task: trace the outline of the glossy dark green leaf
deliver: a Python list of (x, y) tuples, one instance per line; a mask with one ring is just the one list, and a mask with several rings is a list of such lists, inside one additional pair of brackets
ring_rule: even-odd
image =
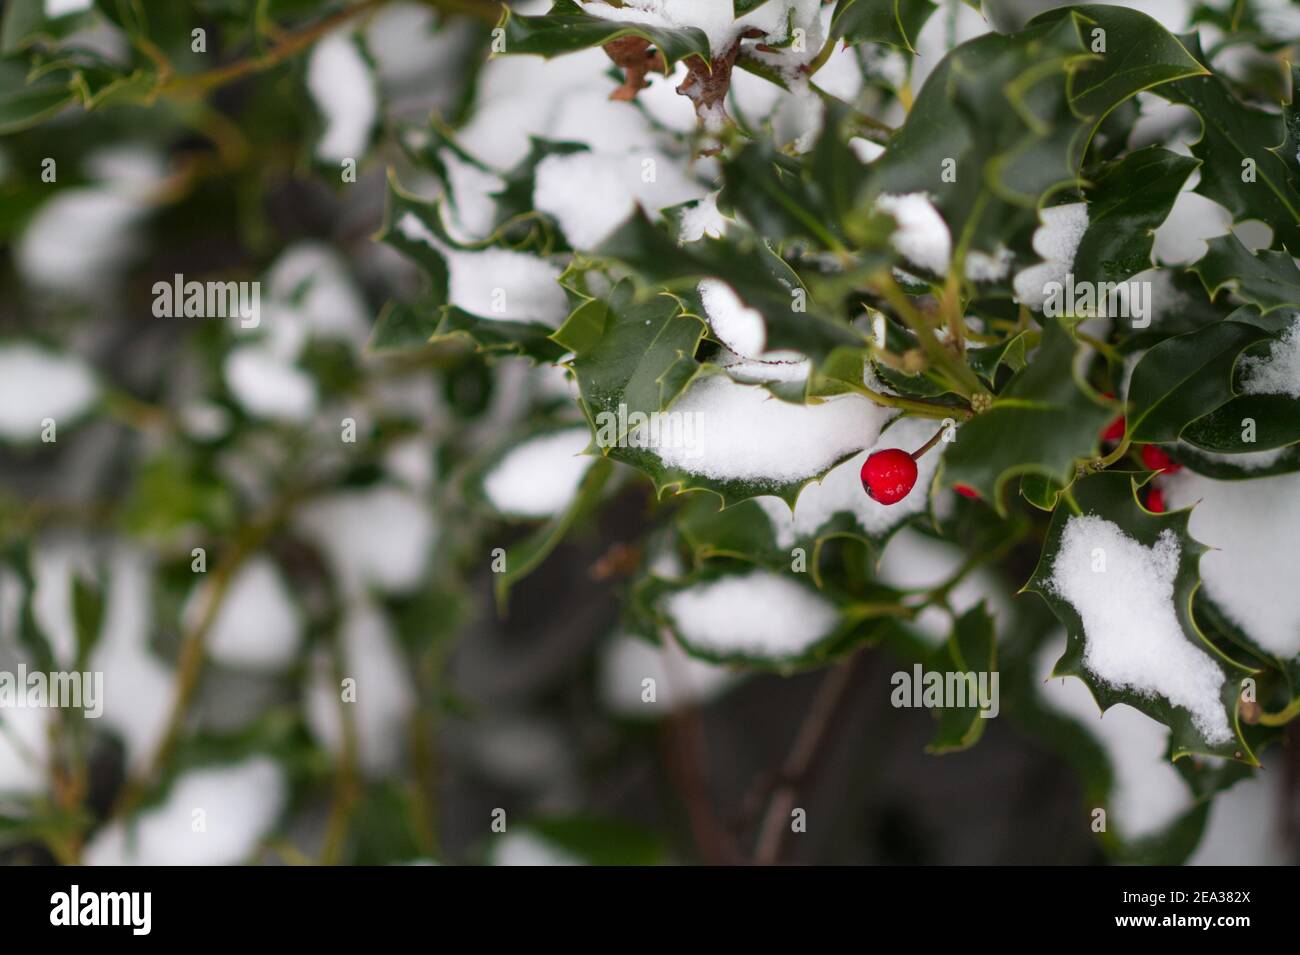
[[(991, 681), (997, 676), (997, 647), (993, 618), (981, 603), (957, 619), (952, 633), (944, 644), (936, 650), (928, 665), (928, 670), (944, 674), (961, 674), (962, 687), (966, 695), (966, 706), (948, 706), (937, 710), (938, 726), (926, 749), (930, 753), (941, 754), (966, 750), (977, 743), (990, 719), (995, 718), (1000, 708), (1000, 688)], [(982, 702), (977, 689), (982, 679), (992, 698), (988, 716), (982, 716)]]
[[(1205, 451), (1221, 454), (1234, 454), (1270, 450), (1300, 443), (1300, 401), (1287, 395), (1276, 394), (1238, 395), (1210, 413), (1190, 423), (1181, 433), (1182, 439)], [(1249, 441), (1243, 438), (1247, 434), (1254, 439)]]
[(1250, 345), (1269, 337), (1262, 329), (1239, 322), (1221, 322), (1162, 342), (1146, 352), (1135, 368), (1129, 385), (1127, 426), (1129, 440), (1143, 442), (1168, 442), (1176, 440), (1188, 424), (1220, 407), (1233, 397), (1232, 382), (1233, 370), (1242, 351)]
[(1105, 167), (1092, 186), (1085, 190), (1088, 207), (1088, 226), (1073, 260), (1073, 272), (1077, 281), (1120, 282), (1151, 267), (1155, 231), (1166, 219), (1184, 183), (1197, 164), (1196, 160), (1177, 154), (1158, 146), (1152, 146), (1130, 153)]
[[(1201, 119), (1203, 135), (1190, 149), (1202, 162), (1201, 177), (1195, 191), (1225, 206), (1237, 221), (1256, 218), (1272, 227), (1275, 236), (1293, 255), (1300, 254), (1300, 185), (1277, 150), (1288, 134), (1283, 117), (1242, 102), (1220, 76), (1208, 75), (1187, 78), (1159, 88), (1156, 92), (1170, 101), (1190, 107)], [(1206, 62), (1197, 34), (1182, 39), (1199, 61)]]
[(883, 43), (915, 54), (914, 42), (925, 23), (938, 7), (929, 0), (838, 0), (832, 19), (831, 30), (832, 36), (839, 37), (852, 44), (866, 42)]
[(1263, 250), (1252, 254), (1234, 233), (1208, 240), (1208, 252), (1190, 268), (1199, 276), (1212, 297), (1225, 288), (1229, 288), (1240, 298), (1258, 307), (1265, 314), (1278, 309), (1300, 306), (1300, 271), (1291, 255), (1282, 252)]
[(1099, 431), (1114, 414), (1088, 395), (1073, 373), (1077, 345), (1071, 335), (1057, 322), (1046, 318), (1042, 343), (1026, 367), (1016, 374), (995, 401), (991, 410), (967, 422), (945, 454), (942, 475), (943, 484), (967, 484), (1005, 514), (1004, 487), (1013, 477), (1037, 473), (1067, 487), (1074, 478), (1077, 460), (1096, 455)]
[(624, 36), (639, 36), (647, 40), (663, 54), (669, 65), (692, 55), (710, 59), (710, 46), (708, 38), (702, 31), (693, 27), (676, 29), (664, 28), (631, 22), (622, 22), (585, 13), (579, 5), (571, 0), (557, 0), (545, 15), (527, 16), (514, 13), (507, 8), (503, 19), (505, 52), (509, 54), (536, 54), (549, 58), (604, 44)]

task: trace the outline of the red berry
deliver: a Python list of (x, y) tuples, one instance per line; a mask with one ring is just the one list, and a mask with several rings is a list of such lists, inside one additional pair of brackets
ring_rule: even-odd
[(1124, 436), (1126, 429), (1126, 420), (1124, 415), (1120, 415), (1111, 421), (1101, 433), (1101, 440), (1106, 441), (1120, 441)]
[(1168, 454), (1158, 447), (1153, 445), (1144, 445), (1141, 450), (1141, 458), (1144, 464), (1148, 469), (1167, 473), (1173, 473), (1181, 469), (1181, 465), (1174, 461)]
[(860, 475), (865, 490), (871, 498), (882, 504), (891, 505), (905, 498), (914, 486), (917, 476), (917, 465), (911, 454), (900, 449), (887, 449), (871, 454), (863, 464)]
[(1146, 507), (1148, 511), (1155, 513), (1165, 513), (1166, 507), (1163, 494), (1160, 488), (1152, 488), (1147, 497)]
[(973, 499), (979, 499), (979, 493), (969, 486), (964, 484), (955, 484), (954, 489), (957, 493), (965, 497)]

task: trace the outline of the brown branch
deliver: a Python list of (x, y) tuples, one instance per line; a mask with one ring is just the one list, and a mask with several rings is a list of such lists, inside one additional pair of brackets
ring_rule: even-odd
[(795, 805), (800, 785), (807, 781), (813, 769), (834, 717), (852, 681), (856, 660), (855, 656), (832, 668), (823, 679), (820, 685), (779, 774), (780, 783), (773, 791), (761, 824), (753, 858), (754, 864), (771, 865), (778, 862), (785, 834), (790, 830), (790, 817)]

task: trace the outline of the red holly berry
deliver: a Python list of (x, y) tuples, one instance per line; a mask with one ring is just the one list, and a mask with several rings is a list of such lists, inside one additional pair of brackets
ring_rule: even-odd
[(866, 493), (873, 499), (882, 504), (888, 505), (896, 503), (906, 497), (915, 484), (917, 476), (917, 466), (912, 454), (897, 448), (878, 451), (871, 454), (863, 464), (860, 475)]
[(1144, 464), (1148, 469), (1167, 473), (1173, 473), (1181, 469), (1181, 465), (1174, 461), (1168, 454), (1158, 447), (1153, 445), (1144, 445), (1141, 450), (1141, 458)]
[(1119, 415), (1107, 425), (1101, 433), (1101, 440), (1117, 442), (1123, 439), (1126, 429), (1126, 419), (1124, 415)]
[(955, 484), (954, 489), (958, 494), (971, 499), (979, 499), (979, 493), (969, 486), (964, 484)]
[(1152, 488), (1147, 497), (1146, 507), (1148, 511), (1155, 513), (1165, 513), (1166, 507), (1163, 493), (1160, 488)]

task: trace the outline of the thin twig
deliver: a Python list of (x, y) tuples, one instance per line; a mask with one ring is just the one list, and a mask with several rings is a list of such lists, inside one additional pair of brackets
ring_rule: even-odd
[(832, 720), (852, 681), (856, 659), (856, 655), (831, 669), (823, 679), (780, 772), (781, 783), (773, 792), (761, 824), (753, 858), (754, 864), (771, 865), (778, 861), (785, 835), (790, 829), (790, 819), (798, 794), (799, 787), (809, 776), (828, 733)]

